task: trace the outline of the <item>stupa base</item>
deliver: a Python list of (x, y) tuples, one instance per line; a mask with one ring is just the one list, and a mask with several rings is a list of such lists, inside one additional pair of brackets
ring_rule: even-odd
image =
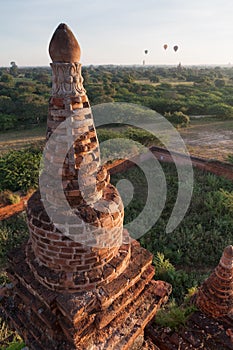
[(136, 241), (132, 241), (131, 246), (132, 252), (130, 261), (125, 270), (112, 281), (93, 290), (85, 290), (75, 293), (58, 293), (47, 288), (38, 282), (35, 278), (26, 261), (25, 245), (10, 254), (10, 267), (7, 272), (13, 283), (13, 288), (8, 290), (2, 301), (1, 310), (7, 319), (22, 337), (31, 350), (49, 350), (98, 349), (135, 350), (144, 347), (144, 328), (154, 316), (162, 304), (166, 302), (171, 291), (171, 286), (165, 282), (153, 280), (154, 269), (151, 265), (152, 255), (139, 245)]

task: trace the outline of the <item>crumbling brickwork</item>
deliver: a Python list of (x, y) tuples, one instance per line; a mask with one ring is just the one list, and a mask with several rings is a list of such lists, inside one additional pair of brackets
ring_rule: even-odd
[[(47, 143), (45, 148), (42, 173), (40, 177), (40, 190), (33, 194), (28, 203), (27, 213), (30, 238), (27, 243), (9, 255), (10, 264), (8, 273), (13, 283), (13, 287), (3, 300), (2, 306), (5, 314), (24, 339), (30, 350), (114, 349), (118, 350), (137, 349), (141, 348), (144, 341), (144, 328), (156, 313), (158, 308), (166, 301), (171, 291), (171, 286), (165, 282), (153, 280), (152, 255), (129, 237), (128, 232), (123, 229), (124, 208), (118, 192), (110, 183), (110, 177), (105, 167), (100, 165), (100, 152), (92, 115), (87, 96), (82, 84), (81, 67), (79, 62), (80, 50), (78, 43), (70, 30), (65, 24), (61, 24), (55, 32), (50, 44), (50, 54), (52, 59), (53, 85), (49, 106), (47, 129)], [(155, 347), (148, 342), (144, 345), (149, 349)]]

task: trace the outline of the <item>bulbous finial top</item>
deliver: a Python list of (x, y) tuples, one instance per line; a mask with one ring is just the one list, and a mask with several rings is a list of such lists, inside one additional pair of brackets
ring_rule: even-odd
[(77, 40), (74, 35), (70, 29), (66, 24), (62, 23), (57, 27), (57, 28), (54, 33), (50, 42), (49, 47), (49, 53), (52, 60), (54, 62), (69, 63), (80, 62), (80, 58), (81, 52), (80, 47)]

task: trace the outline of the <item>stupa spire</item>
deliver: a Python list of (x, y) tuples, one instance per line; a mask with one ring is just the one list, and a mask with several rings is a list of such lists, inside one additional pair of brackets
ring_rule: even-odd
[(127, 230), (123, 230), (124, 207), (117, 189), (109, 183), (110, 177), (105, 167), (101, 166), (99, 145), (89, 102), (82, 82), (79, 45), (69, 28), (64, 24), (60, 24), (54, 34), (49, 49), (52, 60), (53, 81), (48, 113), (46, 143), (39, 189), (33, 194), (28, 202), (27, 213), (30, 237), (27, 243), (9, 255), (10, 263), (9, 274), (14, 282), (10, 298), (4, 298), (4, 310), (31, 350), (86, 349), (126, 350), (144, 348), (144, 328), (156, 313), (161, 304), (166, 301), (171, 291), (171, 286), (164, 282), (153, 280), (152, 255), (130, 238)]

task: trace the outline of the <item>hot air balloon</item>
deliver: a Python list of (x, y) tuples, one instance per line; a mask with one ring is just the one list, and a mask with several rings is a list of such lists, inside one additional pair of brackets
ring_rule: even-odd
[(148, 54), (148, 50), (143, 51), (146, 53), (144, 54)]
[(165, 50), (168, 48), (168, 45), (166, 44), (163, 46)]
[(173, 48), (175, 52), (178, 50), (178, 46), (176, 44)]

